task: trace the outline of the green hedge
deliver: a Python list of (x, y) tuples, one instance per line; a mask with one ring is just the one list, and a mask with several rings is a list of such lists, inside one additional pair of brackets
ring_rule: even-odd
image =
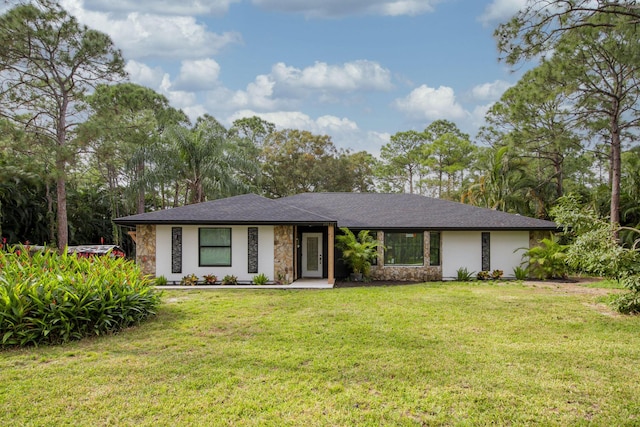
[(152, 281), (142, 275), (135, 263), (125, 259), (108, 256), (94, 257), (81, 257), (71, 254), (60, 255), (51, 251), (38, 252), (31, 254), (24, 248), (19, 247), (5, 251), (0, 250), (0, 340), (1, 346), (19, 346), (60, 343), (80, 339), (87, 336), (113, 333), (140, 322), (154, 313), (160, 301), (160, 293), (154, 289)]

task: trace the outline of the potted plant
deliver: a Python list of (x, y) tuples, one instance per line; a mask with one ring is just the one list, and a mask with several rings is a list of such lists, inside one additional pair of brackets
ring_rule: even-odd
[(364, 278), (368, 277), (372, 261), (378, 257), (378, 247), (382, 244), (372, 237), (368, 230), (361, 230), (356, 237), (347, 227), (340, 228), (342, 234), (336, 236), (336, 245), (342, 252), (342, 258), (352, 271), (351, 279), (358, 282)]

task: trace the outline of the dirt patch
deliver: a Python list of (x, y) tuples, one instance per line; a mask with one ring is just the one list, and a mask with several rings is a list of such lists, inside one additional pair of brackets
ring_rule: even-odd
[(573, 294), (582, 294), (599, 296), (623, 292), (619, 289), (601, 288), (584, 286), (587, 284), (598, 282), (602, 280), (597, 278), (575, 278), (575, 279), (556, 281), (536, 281), (530, 280), (522, 282), (524, 285), (555, 290), (562, 293)]

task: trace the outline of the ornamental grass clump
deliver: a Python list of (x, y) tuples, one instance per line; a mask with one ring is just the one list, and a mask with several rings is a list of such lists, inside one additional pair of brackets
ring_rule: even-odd
[(84, 258), (71, 254), (60, 255), (52, 251), (42, 251), (31, 254), (22, 247), (6, 251), (0, 250), (0, 345), (5, 346), (20, 346), (61, 343), (80, 339), (87, 336), (114, 333), (140, 322), (154, 314), (160, 300), (160, 293), (154, 289), (152, 280), (143, 276), (134, 262), (121, 258), (108, 256)]

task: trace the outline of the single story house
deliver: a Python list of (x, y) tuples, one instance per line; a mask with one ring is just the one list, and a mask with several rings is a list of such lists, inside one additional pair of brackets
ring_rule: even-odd
[(263, 273), (273, 280), (290, 283), (302, 278), (319, 278), (333, 284), (336, 279), (347, 277), (350, 273), (342, 261), (335, 245), (335, 236), (343, 226), (356, 233), (361, 230), (371, 230), (384, 245), (379, 247), (379, 256), (371, 270), (373, 280), (390, 280), (421, 281), (454, 279), (459, 268), (467, 268), (469, 272), (503, 270), (505, 277), (512, 276), (514, 268), (521, 265), (523, 251), (558, 228), (556, 223), (449, 201), (410, 194), (352, 193), (306, 193), (278, 199), (271, 199), (249, 194), (115, 219), (115, 223), (135, 228), (136, 258), (144, 273), (166, 277), (169, 282), (179, 282), (183, 276), (213, 274), (221, 278), (226, 275), (234, 275), (242, 282), (249, 282), (256, 274)]

